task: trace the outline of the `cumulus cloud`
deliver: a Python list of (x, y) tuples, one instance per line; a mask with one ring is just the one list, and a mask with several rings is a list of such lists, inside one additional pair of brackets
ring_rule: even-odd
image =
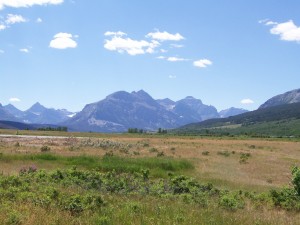
[(21, 48), (23, 49), (19, 49), (19, 51), (25, 53), (29, 53), (29, 50), (26, 48)]
[(167, 61), (173, 62), (184, 61), (188, 61), (188, 59), (177, 57), (169, 57), (168, 56)]
[(7, 18), (5, 21), (6, 24), (12, 24), (25, 22), (27, 21), (24, 17), (20, 15), (9, 14), (8, 13)]
[(72, 39), (73, 37), (73, 35), (68, 33), (62, 33), (62, 32), (55, 35), (53, 40), (50, 41), (49, 47), (57, 49), (63, 49), (72, 48), (76, 48), (77, 46), (77, 42)]
[[(19, 15), (11, 14), (9, 14), (7, 15), (5, 20), (0, 21), (0, 31), (3, 30), (4, 30), (10, 27), (10, 25), (17, 24), (15, 23), (20, 23), (27, 22), (27, 18), (26, 20), (23, 16)], [(1, 0), (0, 1), (1, 3)]]
[(153, 40), (150, 42), (143, 40), (136, 40), (126, 37), (124, 37), (128, 35), (125, 33), (120, 31), (116, 32), (113, 32), (109, 31), (104, 33), (105, 36), (110, 36), (111, 38), (110, 40), (106, 39), (104, 44), (104, 48), (111, 51), (116, 51), (120, 53), (124, 53), (125, 52), (130, 55), (136, 55), (149, 53), (153, 53), (154, 51), (160, 44), (158, 41)]
[(252, 104), (255, 102), (253, 100), (249, 99), (242, 99), (241, 102), (241, 104)]
[(157, 31), (155, 32), (151, 32), (146, 35), (147, 38), (150, 38), (161, 41), (179, 41), (184, 39), (184, 37), (180, 34), (179, 33), (173, 34), (169, 33), (165, 31), (163, 32)]
[(275, 22), (268, 20), (267, 20), (263, 22), (263, 23), (268, 26), (272, 26), (271, 30), (270, 28), (270, 33), (274, 35), (279, 35), (280, 39), (286, 41), (293, 41), (300, 42), (300, 27), (297, 27), (293, 21), (294, 20), (290, 20), (286, 22), (280, 23)]
[(199, 59), (201, 60), (194, 61), (193, 64), (195, 67), (204, 68), (213, 64), (212, 61), (211, 61), (207, 59)]
[(19, 98), (13, 97), (8, 100), (11, 102), (20, 102), (21, 100)]
[(166, 59), (166, 57), (164, 56), (159, 56), (155, 58), (159, 59)]
[(51, 4), (55, 5), (60, 4), (64, 2), (64, 0), (0, 0), (0, 10), (1, 10), (5, 7), (11, 7), (15, 8), (24, 7), (30, 7), (34, 5), (47, 5)]

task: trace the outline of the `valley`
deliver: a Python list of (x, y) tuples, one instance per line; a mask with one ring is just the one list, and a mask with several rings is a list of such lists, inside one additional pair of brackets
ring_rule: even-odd
[[(17, 136), (15, 130), (1, 130), (0, 139), (0, 192), (2, 196), (3, 211), (0, 215), (2, 222), (14, 218), (22, 224), (39, 224), (42, 219), (46, 218), (48, 223), (69, 224), (140, 224), (142, 220), (144, 224), (175, 224), (195, 224), (200, 222), (207, 224), (253, 224), (253, 220), (257, 224), (298, 224), (299, 214), (293, 213), (298, 210), (297, 205), (276, 205), (272, 190), (280, 191), (284, 187), (291, 188), (291, 167), (300, 164), (300, 143), (298, 139), (278, 139), (180, 136), (161, 134), (115, 134), (32, 131), (18, 131)], [(12, 183), (8, 180), (15, 180), (21, 183)], [(145, 187), (149, 188), (148, 193), (143, 191)], [(156, 214), (162, 209), (164, 214)], [(13, 197), (9, 197), (13, 189)], [(25, 183), (30, 179), (32, 183)]]

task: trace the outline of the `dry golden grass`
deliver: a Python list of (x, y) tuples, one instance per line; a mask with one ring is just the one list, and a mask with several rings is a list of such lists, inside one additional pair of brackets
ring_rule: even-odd
[[(0, 151), (4, 154), (19, 154), (40, 153), (40, 148), (45, 145), (51, 148), (50, 152), (56, 154), (64, 156), (91, 155), (98, 157), (102, 156), (112, 150), (114, 154), (129, 157), (156, 157), (159, 152), (163, 152), (165, 156), (177, 158), (182, 158), (190, 160), (195, 164), (195, 170), (187, 174), (195, 177), (199, 180), (210, 182), (218, 186), (237, 189), (263, 191), (289, 184), (290, 178), (290, 170), (293, 165), (300, 165), (300, 142), (279, 140), (257, 139), (248, 139), (242, 140), (213, 138), (179, 137), (151, 135), (131, 135), (117, 134), (109, 135), (105, 134), (90, 138), (63, 137), (43, 138), (38, 137), (33, 138), (17, 136), (9, 137), (0, 137)], [(96, 142), (103, 139), (122, 144), (126, 147), (129, 143), (131, 145), (126, 151), (118, 149), (104, 149), (93, 146), (89, 146), (82, 144), (88, 139), (92, 142)], [(25, 164), (21, 160), (12, 164), (3, 162), (0, 165), (0, 172), (7, 174), (16, 172)], [(45, 163), (37, 165), (40, 168), (52, 169), (58, 166), (52, 163)], [(250, 157), (246, 161), (246, 163), (240, 163), (241, 153), (249, 153)], [(227, 157), (219, 153), (227, 151), (230, 154)], [(203, 152), (207, 152), (206, 156)], [(27, 161), (26, 164), (31, 163)]]

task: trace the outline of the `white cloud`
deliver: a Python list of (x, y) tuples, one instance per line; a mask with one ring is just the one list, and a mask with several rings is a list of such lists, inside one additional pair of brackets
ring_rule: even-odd
[(293, 41), (300, 42), (300, 27), (298, 27), (294, 24), (293, 20), (289, 20), (289, 21), (283, 23), (279, 23), (268, 20), (263, 22), (265, 25), (272, 26), (271, 30), (270, 28), (270, 33), (275, 35), (279, 35), (281, 40), (288, 41)]
[(6, 52), (4, 50), (0, 49), (0, 54), (4, 54)]
[(8, 13), (7, 18), (5, 21), (6, 24), (12, 24), (25, 22), (27, 21), (24, 17), (20, 15), (9, 14)]
[(42, 23), (44, 21), (40, 18), (37, 18), (36, 21), (36, 23)]
[(0, 31), (3, 30), (4, 30), (8, 27), (6, 25), (2, 24), (0, 24)]
[(263, 24), (267, 26), (272, 25), (279, 24), (276, 22), (274, 22), (269, 19), (265, 19), (257, 21), (261, 24)]
[(270, 31), (272, 34), (279, 35), (281, 40), (290, 41), (300, 41), (300, 27), (297, 27), (292, 20), (289, 21), (284, 23), (276, 24)]
[(167, 60), (168, 61), (172, 62), (183, 61), (188, 61), (188, 59), (177, 57), (168, 57)]
[(264, 24), (268, 26), (271, 25), (275, 25), (279, 23), (277, 23), (272, 21), (268, 21)]
[(164, 56), (159, 56), (155, 58), (159, 59), (166, 59), (166, 57)]
[[(3, 30), (4, 30), (10, 27), (10, 25), (17, 24), (15, 23), (20, 23), (27, 22), (27, 18), (26, 20), (23, 16), (19, 15), (12, 14), (8, 14), (5, 20), (1, 21), (0, 24), (0, 31)], [(0, 1), (1, 3), (1, 0)]]
[(72, 39), (73, 38), (72, 34), (66, 33), (62, 33), (62, 32), (55, 35), (53, 40), (50, 41), (49, 47), (57, 49), (63, 49), (72, 48), (76, 48), (77, 46), (77, 42)]
[(258, 23), (263, 24), (264, 24), (268, 21), (270, 20), (268, 19), (261, 19), (263, 20), (259, 20)]
[(169, 52), (168, 51), (164, 49), (160, 49), (160, 52), (163, 53)]
[(19, 98), (13, 97), (8, 100), (11, 102), (20, 102), (21, 100)]
[(171, 34), (165, 31), (164, 32), (156, 31), (157, 32), (152, 32), (147, 34), (146, 37), (149, 38), (155, 39), (161, 41), (179, 41), (184, 39), (184, 38), (181, 34), (177, 33), (175, 34)]
[(111, 51), (116, 51), (120, 53), (124, 53), (125, 52), (129, 54), (130, 55), (136, 55), (149, 53), (153, 53), (154, 51), (160, 44), (158, 41), (153, 40), (150, 42), (143, 40), (134, 40), (130, 38), (124, 37), (122, 36), (126, 36), (126, 33), (120, 31), (116, 32), (111, 32), (109, 31), (104, 34), (106, 36), (112, 36), (110, 40), (105, 40), (104, 48), (105, 48)]
[(173, 48), (183, 48), (184, 46), (185, 45), (175, 44), (174, 44), (169, 45)]
[(174, 75), (169, 75), (169, 78), (171, 79), (175, 79), (178, 78)]
[(123, 36), (126, 36), (127, 34), (121, 31), (115, 32), (108, 31), (103, 34), (106, 36), (121, 36), (119, 37)]
[(29, 50), (27, 48), (23, 48), (19, 50), (21, 51), (19, 52), (28, 53), (29, 53)]
[(252, 104), (255, 102), (253, 100), (249, 99), (243, 99), (242, 101), (241, 99), (241, 104)]
[(207, 59), (199, 59), (201, 60), (194, 61), (193, 64), (195, 67), (204, 68), (213, 64), (212, 61), (211, 61)]
[(5, 7), (11, 7), (15, 8), (24, 7), (30, 7), (34, 5), (46, 5), (51, 4), (55, 5), (60, 4), (64, 2), (64, 0), (0, 0), (0, 10), (1, 10)]

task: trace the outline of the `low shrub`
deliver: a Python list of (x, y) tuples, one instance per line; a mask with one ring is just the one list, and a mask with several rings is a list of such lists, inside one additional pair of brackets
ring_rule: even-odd
[(45, 145), (41, 147), (40, 150), (42, 152), (49, 152), (51, 149), (49, 146)]
[(209, 155), (209, 151), (204, 151), (203, 150), (202, 155), (208, 156)]
[(230, 152), (226, 150), (224, 151), (218, 151), (217, 154), (220, 155), (227, 157), (231, 156), (230, 155)]

